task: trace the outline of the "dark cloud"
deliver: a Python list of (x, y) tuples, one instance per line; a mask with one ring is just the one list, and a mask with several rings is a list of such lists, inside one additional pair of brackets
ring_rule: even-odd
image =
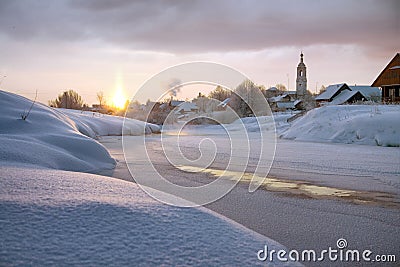
[(319, 44), (353, 44), (362, 47), (393, 51), (398, 48), (399, 38), (399, 21), (397, 13), (400, 8), (400, 1), (374, 0), (360, 1), (226, 1), (172, 1), (168, 0), (152, 1), (131, 1), (125, 0), (107, 1), (103, 0), (69, 1), (10, 1), (0, 1), (0, 33), (14, 39), (25, 41), (34, 40), (63, 42), (67, 41), (96, 40), (126, 48), (133, 49), (182, 53), (220, 52), (248, 50), (259, 50), (280, 46), (291, 46), (302, 47)]

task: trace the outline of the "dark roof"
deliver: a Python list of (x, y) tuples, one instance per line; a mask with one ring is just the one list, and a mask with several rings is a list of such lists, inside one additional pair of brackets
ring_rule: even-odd
[(347, 102), (353, 97), (358, 94), (360, 94), (360, 97), (367, 98), (359, 91), (352, 91), (345, 89), (336, 96), (329, 104), (334, 105), (339, 105)]

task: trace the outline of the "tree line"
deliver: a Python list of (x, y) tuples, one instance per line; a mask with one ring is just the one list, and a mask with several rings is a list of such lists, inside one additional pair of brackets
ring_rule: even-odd
[[(93, 110), (93, 108), (91, 109), (88, 104), (85, 103), (83, 99), (76, 91), (72, 90), (67, 90), (58, 95), (58, 97), (54, 100), (47, 101), (50, 107), (60, 108), (80, 110)], [(95, 111), (102, 113), (112, 114), (116, 114), (118, 115), (123, 114), (127, 107), (129, 103), (128, 101), (123, 109), (118, 109), (114, 107), (107, 104), (107, 100), (103, 92), (101, 91), (97, 93), (96, 97), (99, 103), (95, 109)]]
[[(214, 105), (214, 107), (216, 102), (211, 103), (209, 100), (217, 100), (219, 103), (228, 100), (227, 105), (237, 113), (241, 117), (245, 117), (259, 114), (253, 114), (259, 110), (265, 110), (265, 100), (277, 95), (282, 94), (286, 91), (286, 87), (282, 84), (277, 84), (275, 87), (276, 91), (266, 90), (264, 86), (256, 84), (250, 80), (245, 80), (233, 90), (229, 90), (222, 87), (218, 86), (207, 95), (199, 93), (198, 97), (193, 99), (192, 102), (195, 102), (199, 108), (201, 112), (207, 112), (207, 108)], [(67, 90), (62, 93), (54, 100), (49, 101), (49, 105), (52, 107), (82, 110), (88, 110), (89, 106), (85, 104), (81, 96), (75, 90)], [(107, 100), (103, 92), (98, 92), (97, 97), (98, 103), (96, 111), (104, 113), (123, 115), (127, 110), (130, 103), (128, 100), (123, 110), (107, 105)], [(154, 116), (162, 118), (166, 116), (159, 115), (162, 111), (159, 107), (164, 103), (157, 103), (153, 113)], [(140, 106), (140, 103), (131, 103), (132, 106)], [(325, 88), (321, 87), (322, 92)], [(310, 92), (310, 99), (312, 97)], [(170, 100), (164, 100), (168, 102)]]

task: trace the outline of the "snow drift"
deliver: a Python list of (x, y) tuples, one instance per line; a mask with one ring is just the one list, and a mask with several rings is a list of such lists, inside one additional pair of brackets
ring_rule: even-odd
[(400, 146), (400, 105), (341, 105), (339, 106), (326, 106), (309, 111), (306, 115), (294, 121), (290, 128), (280, 135), (283, 138), (305, 141), (322, 142), (328, 142), (385, 146)]
[(146, 195), (137, 185), (133, 183), (90, 174), (68, 172), (57, 170), (41, 170), (0, 166), (0, 228), (2, 232), (0, 247), (0, 263), (7, 266), (85, 266), (235, 266), (293, 266), (294, 262), (264, 262), (258, 261), (256, 252), (268, 244), (268, 249), (285, 249), (282, 245), (264, 236), (258, 234), (202, 208), (179, 208), (160, 203)]
[(330, 105), (311, 110), (303, 116), (290, 123), (286, 121), (296, 113), (273, 113), (273, 121), (271, 116), (252, 117), (242, 118), (225, 126), (230, 130), (235, 130), (243, 123), (247, 131), (252, 132), (275, 129), (277, 134), (281, 138), (303, 141), (318, 142), (326, 142), (352, 144), (356, 144), (400, 147), (400, 105)]
[(111, 135), (140, 135), (161, 131), (159, 126), (132, 119), (126, 119), (118, 117), (74, 110), (60, 109), (54, 109), (39, 103), (35, 103), (27, 119), (23, 120), (21, 115), (26, 114), (33, 102), (25, 98), (8, 92), (0, 91), (0, 156), (1, 164), (30, 164), (48, 168), (76, 171), (94, 172), (103, 169), (110, 169), (115, 166), (115, 162), (104, 147), (94, 139), (100, 136)]
[[(34, 165), (46, 168), (91, 172), (103, 169), (110, 169), (115, 166), (115, 162), (106, 149), (99, 143), (95, 140), (81, 133), (82, 126), (77, 126), (77, 124), (67, 116), (61, 112), (39, 103), (35, 103), (27, 119), (23, 120), (20, 115), (25, 112), (30, 108), (32, 101), (25, 98), (8, 92), (0, 91), (0, 165)], [(84, 128), (89, 134), (91, 128)]]
[(256, 132), (262, 130), (274, 131), (278, 134), (288, 129), (290, 125), (287, 123), (287, 119), (296, 114), (291, 112), (289, 113), (273, 113), (273, 117), (269, 116), (249, 117), (242, 118), (234, 122), (228, 126), (231, 130), (243, 123), (246, 128), (247, 132)]
[(74, 121), (80, 131), (86, 135), (94, 137), (94, 136), (98, 136), (125, 135), (139, 135), (153, 133), (160, 133), (160, 126), (153, 124), (133, 119), (127, 118), (96, 113), (87, 111), (83, 111), (67, 109), (58, 109), (68, 116), (68, 117)]

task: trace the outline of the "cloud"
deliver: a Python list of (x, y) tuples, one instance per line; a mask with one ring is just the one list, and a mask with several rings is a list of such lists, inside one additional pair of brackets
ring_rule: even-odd
[(373, 54), (382, 51), (392, 51), (398, 48), (399, 38), (399, 19), (397, 15), (400, 5), (398, 1), (381, 0), (353, 1), (344, 0), (338, 1), (239, 1), (174, 1), (170, 0), (148, 1), (130, 1), (126, 0), (108, 1), (104, 0), (68, 1), (0, 1), (0, 34), (19, 41), (62, 42), (98, 41), (126, 49), (135, 50), (157, 51), (178, 54), (239, 51), (257, 51), (280, 46), (306, 47), (312, 45), (340, 44), (347, 45), (354, 45), (371, 50)]
[(1, 84), (3, 88), (31, 97), (39, 88), (39, 100), (44, 102), (57, 96), (61, 90), (72, 88), (78, 91), (90, 103), (95, 103), (97, 91), (102, 90), (111, 94), (115, 88), (115, 75), (123, 74), (126, 90), (136, 90), (147, 79), (159, 71), (172, 65), (194, 60), (219, 62), (235, 68), (247, 74), (257, 83), (271, 86), (277, 83), (290, 83), (290, 89), (294, 89), (294, 84), (300, 49), (303, 49), (308, 70), (308, 84), (311, 90), (323, 84), (342, 82), (362, 84), (370, 84), (399, 48), (399, 18), (397, 14), (400, 2), (388, 0), (290, 1), (220, 0), (211, 2), (197, 0), (185, 1), (163, 0), (141, 1), (116, 0), (112, 1), (98, 0), (62, 0), (58, 1), (12, 0), (0, 0), (0, 74), (7, 76)]

